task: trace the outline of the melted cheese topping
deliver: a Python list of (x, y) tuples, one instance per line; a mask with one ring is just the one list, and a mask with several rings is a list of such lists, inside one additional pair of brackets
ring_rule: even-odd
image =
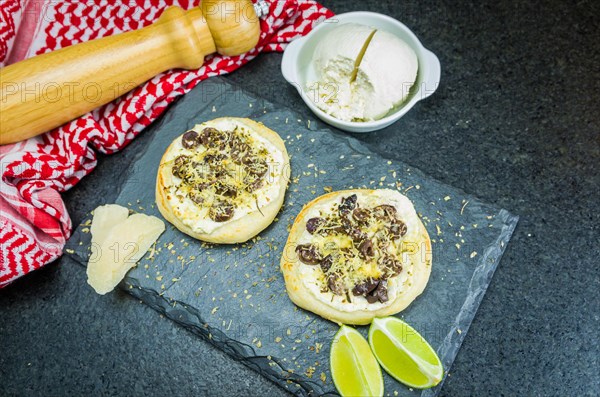
[[(389, 204), (397, 209), (397, 218), (403, 221), (407, 227), (407, 234), (398, 240), (393, 240), (387, 248), (388, 254), (401, 260), (403, 270), (396, 276), (388, 277), (387, 282), (387, 291), (389, 300), (383, 303), (379, 302), (369, 303), (365, 297), (351, 295), (351, 303), (346, 296), (333, 294), (327, 287), (326, 276), (319, 266), (312, 266), (299, 262), (298, 267), (299, 277), (309, 292), (318, 300), (341, 311), (353, 312), (359, 310), (371, 311), (380, 309), (393, 303), (396, 297), (400, 294), (410, 285), (413, 274), (413, 270), (423, 247), (417, 247), (420, 231), (420, 221), (412, 204), (409, 199), (395, 191), (387, 189), (382, 189), (366, 194), (357, 193), (360, 208), (372, 208), (382, 204)], [(377, 278), (381, 276), (381, 271), (377, 266), (377, 260), (365, 261), (358, 257), (353, 257), (344, 264), (337, 264), (345, 267), (344, 272), (351, 272), (347, 274), (345, 287), (351, 289), (356, 281), (370, 277)], [(352, 244), (352, 240), (347, 235), (332, 235), (328, 236), (312, 235), (305, 228), (298, 241), (298, 244), (315, 244), (325, 256), (333, 251), (335, 246), (342, 248)], [(332, 202), (323, 202), (312, 207), (306, 215), (306, 220), (315, 217), (324, 217), (333, 210), (337, 211), (337, 205), (332, 207)], [(370, 238), (380, 226), (381, 222), (376, 222), (365, 230)], [(342, 198), (338, 196), (336, 203)]]
[[(201, 158), (208, 149), (202, 145), (189, 149), (184, 148), (180, 137), (175, 141), (162, 166), (169, 167), (168, 172), (171, 178), (171, 184), (165, 187), (167, 191), (167, 201), (173, 210), (174, 214), (187, 226), (197, 233), (204, 233), (209, 234), (215, 230), (229, 223), (241, 218), (266, 206), (278, 198), (284, 170), (284, 155), (270, 141), (246, 126), (227, 119), (220, 119), (194, 126), (193, 130), (200, 134), (204, 128), (211, 127), (221, 131), (236, 131), (244, 136), (254, 151), (261, 154), (262, 160), (266, 161), (268, 168), (267, 172), (264, 176), (262, 186), (251, 193), (243, 190), (243, 182), (244, 172), (240, 167), (236, 170), (232, 169), (233, 177), (228, 178), (228, 182), (234, 183), (239, 190), (238, 196), (233, 200), (234, 208), (233, 217), (223, 222), (214, 221), (209, 215), (210, 205), (200, 205), (191, 200), (189, 196), (190, 188), (178, 177), (173, 175), (171, 169), (176, 158), (183, 155)], [(222, 160), (223, 164), (230, 168), (236, 165), (228, 158)]]

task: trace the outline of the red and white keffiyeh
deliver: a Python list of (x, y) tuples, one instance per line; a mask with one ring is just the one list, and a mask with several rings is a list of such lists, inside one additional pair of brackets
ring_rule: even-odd
[[(58, 258), (72, 230), (72, 224), (60, 194), (74, 186), (96, 166), (96, 151), (111, 154), (123, 148), (166, 109), (173, 100), (189, 91), (203, 79), (233, 71), (252, 59), (260, 52), (282, 51), (288, 42), (307, 33), (320, 21), (333, 15), (330, 11), (311, 0), (269, 0), (270, 14), (261, 21), (261, 37), (256, 49), (237, 57), (210, 56), (200, 70), (173, 70), (162, 74), (115, 101), (43, 135), (12, 145), (0, 146), (1, 179), (0, 184), (0, 288), (20, 277)], [(189, 9), (199, 4), (201, 0), (97, 0), (93, 1), (19, 0), (0, 0), (0, 66), (81, 42), (140, 28), (154, 22), (166, 7), (176, 5)]]

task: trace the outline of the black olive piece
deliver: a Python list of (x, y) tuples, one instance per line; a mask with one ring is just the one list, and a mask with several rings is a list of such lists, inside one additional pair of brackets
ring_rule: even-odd
[(345, 234), (352, 238), (353, 241), (357, 243), (367, 238), (367, 235), (357, 228), (353, 226), (351, 221), (344, 216), (341, 220), (341, 226), (334, 229), (336, 232)]
[(265, 175), (267, 173), (268, 169), (268, 165), (263, 161), (259, 161), (251, 163), (248, 166), (248, 172), (253, 175), (255, 175), (261, 177)]
[(387, 302), (389, 299), (387, 293), (387, 281), (383, 280), (380, 280), (376, 288), (368, 294), (366, 296), (367, 301), (370, 303), (374, 303), (378, 301), (382, 303)]
[(196, 204), (200, 205), (204, 203), (204, 198), (196, 191), (191, 191), (188, 195), (191, 200)]
[(315, 246), (311, 244), (303, 244), (297, 246), (295, 250), (298, 256), (300, 261), (308, 265), (318, 265), (321, 261), (321, 256)]
[[(230, 136), (228, 131), (218, 131), (217, 135), (213, 135), (212, 143), (212, 147), (217, 147), (221, 150), (224, 150), (227, 145)], [(211, 145), (210, 143), (209, 146)]]
[(335, 233), (345, 234), (346, 232), (345, 228), (342, 226), (334, 226), (336, 227), (331, 227), (326, 230), (328, 231), (327, 233), (328, 235), (334, 232)]
[(250, 152), (251, 148), (246, 142), (242, 142), (239, 138), (235, 137), (228, 142), (231, 148), (231, 156), (233, 160), (239, 163), (243, 162), (244, 158), (246, 157), (248, 152)]
[(357, 198), (357, 194), (353, 194), (347, 197), (343, 198), (342, 197), (341, 203), (338, 208), (339, 211), (341, 215), (344, 215), (349, 213), (356, 208)]
[(179, 166), (183, 165), (189, 161), (189, 156), (185, 155), (178, 155), (174, 160), (174, 165)]
[(343, 295), (345, 291), (345, 289), (342, 283), (339, 278), (336, 274), (330, 274), (328, 278), (328, 287), (330, 291), (336, 295)]
[(232, 160), (238, 164), (242, 163), (242, 159), (243, 159), (245, 155), (243, 151), (240, 151), (236, 149), (232, 149), (231, 154), (231, 156)]
[(374, 303), (378, 301), (382, 303), (387, 302), (389, 299), (387, 292), (387, 281), (383, 280), (381, 280), (378, 284), (375, 290), (374, 290), (366, 296), (368, 302), (370, 303)]
[(223, 154), (219, 154), (221, 153), (217, 154), (208, 154), (204, 157), (204, 161), (210, 164), (219, 164), (220, 162), (226, 158), (227, 157)]
[(352, 216), (355, 221), (360, 224), (364, 224), (368, 223), (369, 218), (371, 214), (369, 210), (367, 209), (357, 208), (352, 212)]
[(221, 202), (217, 202), (210, 208), (209, 213), (210, 218), (216, 222), (224, 222), (232, 218), (234, 213), (234, 207), (230, 204)]
[(206, 127), (208, 128), (204, 128), (199, 136), (199, 141), (202, 145), (206, 146), (210, 146), (209, 145), (213, 139), (213, 136), (215, 136), (219, 133), (217, 129), (210, 127)]
[(190, 130), (183, 134), (182, 139), (182, 146), (187, 149), (191, 149), (195, 147), (200, 143), (199, 140), (199, 135), (196, 131), (192, 130)]
[(189, 160), (189, 156), (181, 155), (180, 155), (173, 161), (172, 172), (173, 175), (179, 178), (183, 178), (184, 174), (184, 169), (186, 165), (186, 164)]
[(236, 189), (231, 187), (230, 187), (221, 194), (226, 197), (233, 198), (237, 197), (238, 193)]
[(241, 157), (241, 162), (245, 165), (251, 165), (252, 163), (257, 161), (258, 159), (250, 153), (246, 153), (245, 155)]
[(211, 127), (207, 127), (201, 132), (199, 139), (200, 143), (210, 148), (220, 147), (224, 145), (227, 141), (228, 136), (227, 132), (220, 131), (216, 129)]
[(382, 235), (379, 231), (376, 235), (377, 239), (377, 247), (381, 250), (383, 251), (384, 250), (389, 246), (390, 242), (388, 239), (382, 238)]
[(246, 149), (243, 148), (248, 147), (249, 147), (240, 136), (235, 134), (236, 133), (232, 133), (230, 138), (228, 142), (228, 146), (235, 150), (245, 151)]
[(320, 226), (324, 223), (324, 219), (319, 217), (313, 217), (308, 220), (306, 224), (306, 228), (307, 230), (310, 234), (314, 234)]
[(374, 290), (378, 286), (379, 282), (379, 280), (378, 280), (370, 278), (358, 284), (353, 288), (352, 293), (356, 296), (364, 296), (368, 294)]
[(331, 255), (327, 255), (321, 262), (320, 265), (321, 268), (324, 273), (327, 273), (331, 267), (333, 263), (333, 258)]
[(262, 186), (263, 182), (263, 180), (261, 179), (257, 179), (247, 185), (245, 189), (247, 191), (251, 193), (257, 190)]
[(220, 180), (228, 176), (229, 174), (227, 170), (223, 167), (219, 165), (215, 165), (212, 170), (214, 173), (214, 177), (218, 180)]
[(357, 228), (352, 228), (346, 232), (349, 237), (351, 237), (352, 240), (357, 243), (362, 241), (366, 239), (367, 235)]
[(349, 230), (353, 227), (352, 223), (348, 218), (344, 217), (342, 217), (341, 220), (341, 224), (342, 230), (343, 232), (347, 232)]
[(396, 238), (403, 237), (407, 232), (407, 227), (405, 223), (403, 221), (395, 219), (392, 222), (388, 229), (389, 229), (390, 234)]
[(372, 295), (367, 295), (366, 298), (368, 302), (368, 303), (372, 304), (378, 301), (378, 298)]
[(359, 252), (360, 256), (364, 259), (366, 259), (375, 255), (375, 251), (371, 240), (369, 239), (365, 239), (359, 246)]
[(375, 216), (379, 219), (395, 219), (396, 213), (397, 213), (396, 208), (390, 205), (384, 204), (378, 206), (374, 208), (374, 212)]
[(184, 175), (184, 173), (182, 168), (183, 167), (174, 165), (172, 168), (172, 174), (177, 177), (181, 179), (183, 179)]
[(195, 185), (194, 184), (194, 189), (200, 192), (205, 190), (210, 187), (210, 183), (206, 182), (202, 182), (204, 183), (199, 183)]
[(385, 270), (386, 274), (388, 274), (392, 276), (396, 276), (400, 274), (401, 273), (403, 268), (401, 263), (400, 261), (389, 256), (385, 256), (381, 261), (381, 266)]
[(233, 187), (227, 184), (223, 183), (217, 183), (215, 187), (215, 190), (217, 194), (227, 197), (236, 197), (237, 195), (237, 190)]
[(244, 152), (248, 152), (251, 150), (251, 146), (247, 143), (242, 141), (239, 141), (235, 147), (237, 148), (237, 150)]
[(326, 224), (326, 228), (330, 233), (333, 232), (341, 234), (345, 234), (349, 227), (351, 227), (351, 222), (347, 219), (344, 217), (341, 218), (341, 224), (335, 224), (338, 222), (329, 220)]

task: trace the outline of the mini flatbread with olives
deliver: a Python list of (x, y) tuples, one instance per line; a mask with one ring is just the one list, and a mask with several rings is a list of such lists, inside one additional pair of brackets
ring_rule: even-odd
[(369, 324), (373, 318), (395, 314), (403, 310), (424, 290), (431, 272), (431, 243), (427, 232), (409, 199), (395, 190), (383, 189), (376, 190), (356, 189), (329, 193), (314, 200), (305, 206), (294, 222), (280, 262), (289, 298), (299, 306), (334, 322), (352, 324)]
[(202, 123), (174, 140), (167, 149), (159, 165), (156, 188), (156, 201), (162, 215), (181, 231), (195, 238), (212, 243), (240, 243), (248, 240), (270, 225), (282, 205), (290, 174), (289, 159), (285, 146), (278, 134), (261, 124), (249, 119), (224, 117)]

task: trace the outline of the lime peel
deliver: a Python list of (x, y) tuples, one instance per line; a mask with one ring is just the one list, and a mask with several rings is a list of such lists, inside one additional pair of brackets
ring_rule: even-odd
[[(443, 374), (443, 369), (439, 366), (433, 365), (428, 362), (417, 355), (414, 354), (403, 345), (391, 334), (387, 328), (379, 328), (379, 330), (385, 334), (391, 340), (394, 345), (405, 352), (415, 363), (422, 371), (421, 372), (433, 382), (436, 384), (440, 381)], [(416, 333), (414, 329), (406, 324), (409, 329)], [(381, 319), (381, 321), (386, 321), (385, 319)], [(436, 374), (430, 376), (431, 373)], [(438, 372), (439, 375), (434, 373)], [(421, 339), (422, 337), (419, 335)]]
[[(408, 386), (422, 389), (436, 386), (442, 380), (444, 371), (441, 361), (433, 349), (417, 331), (403, 321), (395, 317), (374, 318), (369, 331), (369, 343), (377, 360), (386, 372), (400, 382)], [(386, 360), (382, 359), (382, 353), (378, 351), (374, 336), (376, 331), (381, 332), (397, 349), (405, 354), (413, 362), (421, 376), (425, 377), (428, 381), (421, 384), (416, 384), (406, 379), (412, 374), (402, 374), (392, 370), (385, 364)], [(424, 349), (433, 357), (436, 364), (433, 364), (417, 354), (408, 347), (411, 346)], [(402, 331), (400, 335), (396, 335), (387, 323), (395, 323), (401, 327)], [(403, 343), (404, 340), (409, 343)], [(389, 351), (384, 354), (388, 355)]]
[[(330, 356), (330, 361), (332, 378), (337, 389), (342, 396), (349, 395), (366, 394), (370, 396), (382, 396), (384, 391), (383, 378), (381, 369), (366, 340), (356, 329), (343, 325), (336, 334), (333, 341)], [(360, 381), (358, 385), (352, 385), (347, 376), (340, 376), (345, 372), (344, 367), (350, 364), (350, 371), (357, 373), (360, 377)], [(351, 356), (352, 363), (340, 361), (343, 360), (344, 353)], [(363, 390), (354, 389), (357, 387)], [(338, 375), (338, 371), (343, 372)]]

